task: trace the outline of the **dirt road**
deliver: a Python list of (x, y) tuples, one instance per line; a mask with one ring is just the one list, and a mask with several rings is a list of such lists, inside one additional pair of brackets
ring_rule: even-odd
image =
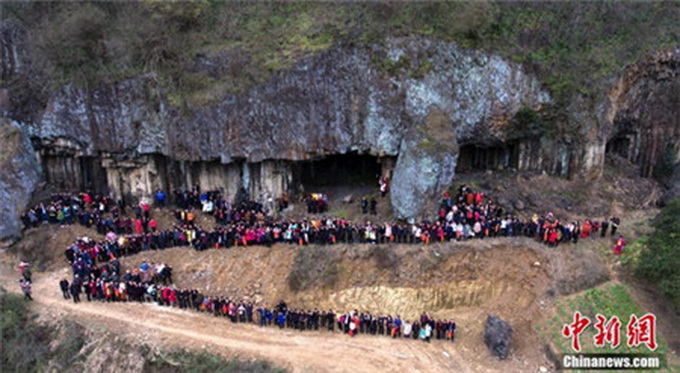
[[(84, 302), (77, 304), (62, 299), (57, 287), (58, 272), (35, 275), (33, 291), (34, 307), (43, 317), (72, 316), (86, 325), (94, 325), (157, 345), (168, 347), (185, 347), (193, 349), (205, 349), (227, 356), (262, 358), (297, 372), (318, 371), (336, 372), (379, 371), (407, 371), (436, 372), (443, 371), (470, 372), (476, 369), (465, 364), (454, 343), (433, 342), (429, 345), (419, 341), (392, 340), (388, 338), (360, 336), (353, 338), (337, 333), (319, 332), (299, 333), (271, 328), (261, 329), (255, 325), (233, 324), (229, 321), (198, 313), (148, 304)], [(18, 291), (14, 277), (5, 272), (2, 277), (2, 286), (11, 291)]]

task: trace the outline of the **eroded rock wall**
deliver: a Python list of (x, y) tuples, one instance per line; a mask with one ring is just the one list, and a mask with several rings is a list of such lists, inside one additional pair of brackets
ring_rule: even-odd
[(497, 141), (507, 136), (502, 125), (490, 126), (493, 120), (512, 117), (522, 106), (535, 106), (549, 102), (550, 98), (536, 79), (524, 73), (520, 66), (480, 52), (462, 49), (454, 44), (417, 39), (397, 39), (385, 44), (368, 47), (338, 48), (301, 62), (289, 71), (281, 72), (265, 85), (239, 95), (230, 95), (211, 106), (184, 109), (183, 113), (168, 103), (163, 91), (153, 77), (141, 77), (87, 90), (66, 85), (53, 93), (40, 120), (30, 124), (33, 136), (41, 142), (64, 138), (77, 142), (83, 154), (132, 152), (165, 154), (179, 160), (221, 160), (224, 164), (238, 158), (257, 163), (266, 159), (303, 160), (313, 155), (344, 153), (351, 150), (379, 155), (397, 155), (409, 122), (422, 120), (434, 106), (447, 114), (462, 141)]
[(243, 161), (224, 164), (218, 161), (178, 161), (160, 154), (148, 154), (129, 159), (102, 158), (101, 165), (106, 172), (105, 179), (107, 183), (106, 190), (113, 195), (130, 201), (141, 198), (150, 198), (158, 189), (169, 191), (180, 189), (189, 189), (196, 185), (206, 191), (221, 191), (227, 198), (234, 200), (242, 190), (253, 198), (265, 202), (270, 202), (293, 188), (292, 171), (291, 162), (283, 160), (267, 160), (260, 162), (248, 163)]
[(608, 151), (623, 157), (640, 166), (641, 177), (654, 177), (665, 183), (671, 190), (670, 196), (678, 194), (673, 190), (680, 190), (676, 176), (680, 172), (680, 49), (659, 52), (626, 69), (624, 75), (610, 91), (606, 126), (612, 129), (608, 134)]
[[(615, 149), (640, 165), (644, 176), (652, 175), (668, 156), (678, 153), (678, 51), (653, 56), (627, 69), (605, 99), (594, 102), (578, 95), (568, 104), (561, 124), (547, 123), (536, 132), (517, 127), (516, 115), (522, 109), (551, 111), (552, 100), (539, 81), (520, 66), (489, 53), (461, 48), (455, 44), (423, 38), (394, 38), (378, 44), (340, 45), (298, 62), (292, 68), (276, 73), (267, 83), (240, 93), (211, 98), (209, 105), (194, 106), (153, 72), (87, 88), (70, 83), (50, 86), (39, 78), (45, 75), (38, 62), (27, 59), (32, 43), (18, 26), (6, 22), (0, 25), (1, 55), (0, 111), (3, 117), (17, 121), (30, 136), (39, 155), (48, 182), (66, 189), (92, 189), (112, 192), (115, 196), (144, 197), (157, 188), (171, 189), (199, 184), (204, 190), (219, 189), (232, 198), (242, 189), (254, 198), (266, 200), (297, 188), (292, 162), (351, 152), (396, 160), (395, 166), (383, 167), (382, 173), (394, 172), (391, 202), (399, 218), (415, 218), (431, 212), (430, 207), (416, 201), (436, 197), (453, 179), (461, 148), (480, 147), (492, 166), (547, 172), (558, 175), (592, 178), (601, 175), (606, 149)], [(225, 53), (201, 55), (191, 73), (205, 73), (219, 81)], [(423, 124), (431, 122), (434, 115), (446, 127), (423, 132)], [(666, 182), (677, 187), (677, 177)]]
[(32, 192), (41, 180), (42, 172), (31, 143), (27, 135), (18, 124), (0, 121), (0, 207), (0, 242), (13, 240), (20, 237), (21, 225), (19, 218), (30, 198)]
[[(103, 169), (92, 173), (106, 174), (108, 189), (115, 194), (141, 196), (159, 187), (173, 185), (171, 172), (161, 170), (155, 160), (156, 155), (166, 157), (168, 163), (188, 164), (202, 176), (192, 176), (195, 172), (181, 172), (180, 183), (205, 183), (204, 189), (219, 187), (233, 195), (239, 185), (256, 198), (275, 197), (293, 185), (289, 162), (352, 151), (382, 157), (398, 157), (394, 171), (397, 179), (413, 172), (410, 168), (422, 166), (414, 126), (424, 123), (432, 111), (442, 112), (449, 126), (440, 134), (454, 133), (440, 154), (430, 158), (430, 163), (447, 162), (432, 168), (432, 180), (413, 189), (411, 184), (397, 181), (391, 191), (405, 198), (393, 198), (392, 202), (400, 217), (409, 218), (423, 213), (423, 205), (407, 207), (416, 198), (436, 195), (453, 177), (459, 143), (492, 144), (502, 142), (512, 136), (511, 119), (522, 107), (537, 108), (550, 102), (550, 98), (535, 78), (525, 73), (520, 66), (483, 52), (460, 48), (456, 44), (417, 38), (401, 38), (366, 46), (340, 46), (302, 61), (289, 70), (278, 73), (267, 83), (249, 91), (218, 98), (209, 106), (195, 107), (169, 99), (169, 94), (153, 74), (87, 88), (66, 84), (53, 91), (36, 119), (23, 123), (39, 148), (66, 147), (72, 156), (101, 160)], [(47, 157), (45, 163), (63, 162), (68, 174), (79, 162)], [(537, 149), (543, 158), (550, 159), (550, 149)], [(524, 162), (525, 168), (542, 167), (543, 163)], [(86, 177), (70, 178), (84, 184)]]

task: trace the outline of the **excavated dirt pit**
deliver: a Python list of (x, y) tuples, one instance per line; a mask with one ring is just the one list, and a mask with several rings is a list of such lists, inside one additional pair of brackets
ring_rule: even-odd
[[(262, 304), (272, 304), (283, 298), (296, 307), (345, 309), (349, 308), (414, 316), (425, 310), (442, 314), (459, 307), (481, 307), (509, 301), (521, 307), (527, 307), (537, 298), (549, 292), (554, 281), (549, 272), (550, 261), (545, 248), (522, 248), (505, 245), (500, 239), (475, 248), (457, 244), (422, 247), (397, 246), (391, 247), (362, 246), (306, 247), (302, 248), (285, 246), (240, 248), (196, 252), (189, 249), (175, 249), (144, 253), (123, 259), (125, 268), (133, 268), (144, 261), (153, 262), (163, 261), (173, 266), (177, 286), (196, 288), (210, 294), (220, 294), (249, 299)], [(303, 261), (298, 257), (311, 255), (317, 260)], [(298, 280), (298, 285), (292, 285), (291, 277), (304, 277)], [(384, 250), (390, 252), (385, 258)], [(532, 247), (533, 242), (526, 240)]]
[[(426, 247), (401, 245), (387, 246), (361, 246), (303, 247), (279, 245), (272, 248), (260, 247), (236, 248), (198, 252), (184, 248), (147, 252), (123, 259), (123, 265), (130, 270), (143, 262), (165, 262), (173, 266), (175, 282), (180, 287), (198, 288), (209, 294), (220, 294), (249, 299), (261, 304), (271, 304), (283, 299), (298, 307), (346, 309), (350, 307), (373, 312), (383, 312), (414, 316), (425, 310), (443, 314), (460, 307), (489, 307), (511, 303), (518, 308), (529, 307), (537, 298), (579, 290), (592, 284), (606, 280), (606, 270), (599, 262), (596, 256), (583, 252), (575, 253), (572, 246), (565, 246), (559, 250), (549, 249), (529, 239), (497, 239), (464, 243), (438, 244)], [(292, 283), (292, 277), (298, 278), (296, 283)], [(313, 260), (300, 260), (310, 256)]]

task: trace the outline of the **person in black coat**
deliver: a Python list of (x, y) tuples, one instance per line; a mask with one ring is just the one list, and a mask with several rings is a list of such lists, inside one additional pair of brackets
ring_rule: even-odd
[(80, 302), (80, 294), (82, 290), (81, 287), (80, 282), (74, 280), (70, 286), (70, 292), (73, 297), (74, 304)]
[(64, 277), (59, 283), (61, 290), (63, 294), (64, 299), (70, 299), (69, 288), (69, 282)]

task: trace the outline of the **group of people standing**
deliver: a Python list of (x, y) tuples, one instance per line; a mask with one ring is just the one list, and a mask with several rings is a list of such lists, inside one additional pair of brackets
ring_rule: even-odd
[(83, 252), (76, 255), (71, 265), (73, 276), (71, 284), (65, 277), (59, 284), (64, 300), (72, 299), (75, 304), (81, 302), (81, 294), (85, 295), (88, 301), (115, 302), (154, 302), (161, 306), (176, 307), (180, 309), (192, 310), (230, 319), (234, 323), (256, 323), (262, 327), (270, 326), (301, 331), (310, 330), (327, 330), (331, 332), (337, 331), (352, 336), (359, 334), (388, 336), (393, 338), (420, 339), (428, 342), (433, 339), (454, 341), (456, 325), (452, 320), (435, 319), (424, 313), (412, 322), (397, 315), (374, 315), (368, 311), (360, 313), (356, 310), (343, 313), (333, 311), (294, 309), (289, 308), (284, 301), (271, 308), (264, 306), (256, 308), (252, 302), (235, 300), (230, 297), (207, 295), (195, 289), (180, 289), (173, 285), (171, 267), (163, 263), (143, 263), (133, 270), (127, 270), (122, 276), (120, 264), (117, 260), (99, 264)]
[(369, 312), (359, 313), (356, 309), (345, 313), (336, 312), (332, 310), (325, 311), (317, 309), (310, 310), (294, 309), (289, 309), (283, 301), (273, 308), (262, 307), (257, 309), (259, 316), (259, 323), (260, 327), (275, 326), (282, 329), (287, 328), (301, 331), (308, 330), (327, 330), (331, 332), (337, 331), (352, 336), (359, 334), (387, 336), (392, 338), (419, 339), (429, 342), (432, 338), (436, 339), (453, 341), (455, 337), (456, 323), (452, 320), (433, 319), (427, 313), (423, 313), (420, 317), (412, 322), (397, 315), (374, 315)]
[(78, 223), (88, 228), (95, 227), (98, 233), (103, 234), (114, 232), (118, 234), (139, 234), (157, 231), (158, 224), (156, 220), (151, 217), (151, 205), (145, 201), (141, 201), (132, 207), (132, 216), (128, 218), (125, 204), (121, 201), (115, 203), (110, 197), (97, 194), (93, 195), (86, 192), (75, 194), (60, 193), (52, 195), (50, 202), (42, 202), (34, 206), (24, 213), (22, 217), (25, 229), (35, 227), (41, 224), (47, 224), (72, 225)]
[[(366, 244), (398, 243), (403, 244), (424, 244), (478, 238), (526, 236), (536, 238), (551, 247), (589, 237), (606, 237), (608, 230), (613, 237), (621, 221), (616, 217), (601, 222), (590, 220), (563, 223), (551, 213), (541, 216), (534, 214), (531, 219), (525, 220), (506, 213), (502, 207), (485, 198), (484, 194), (462, 185), (454, 199), (445, 193), (441, 202), (437, 220), (413, 224), (384, 222), (380, 224), (369, 221), (356, 223), (348, 220), (314, 216), (298, 220), (274, 220), (257, 201), (245, 201), (232, 205), (217, 192), (183, 192), (180, 206), (189, 208), (175, 210), (176, 224), (170, 229), (158, 229), (148, 204), (141, 203), (133, 208), (135, 217), (131, 218), (122, 216), (120, 206), (110, 206), (109, 199), (98, 196), (93, 199), (84, 194), (76, 198), (61, 195), (54, 203), (77, 204), (82, 212), (93, 205), (97, 205), (97, 230), (107, 238), (98, 242), (85, 237), (78, 239), (64, 251), (67, 258), (71, 262), (75, 251), (83, 251), (92, 257), (107, 260), (144, 251), (186, 246), (199, 250), (214, 248), (229, 248), (234, 246), (269, 245), (280, 243), (299, 245)], [(218, 224), (212, 229), (205, 229), (196, 223), (196, 212), (190, 207), (201, 203), (203, 214), (212, 214)], [(619, 236), (617, 252), (621, 252), (626, 241)], [(104, 215), (109, 210), (111, 215)]]
[(96, 217), (109, 209), (110, 205), (115, 205), (109, 197), (102, 195), (83, 192), (78, 194), (58, 193), (52, 194), (49, 201), (39, 203), (28, 209), (21, 217), (25, 228), (36, 227), (41, 224), (48, 224), (70, 225), (78, 222), (89, 227), (93, 225)]
[[(195, 290), (177, 290), (167, 285), (158, 285), (147, 279), (137, 281), (128, 273), (121, 278), (118, 257), (144, 251), (180, 246), (190, 246), (197, 250), (283, 243), (295, 245), (327, 245), (339, 243), (354, 244), (366, 243), (375, 244), (393, 243), (420, 244), (477, 238), (525, 236), (534, 238), (552, 246), (589, 237), (615, 235), (620, 222), (618, 217), (600, 221), (590, 220), (562, 223), (551, 213), (525, 220), (506, 213), (502, 207), (487, 199), (482, 193), (462, 184), (454, 198), (447, 193), (442, 197), (437, 219), (416, 224), (359, 222), (315, 216), (297, 220), (274, 220), (261, 203), (246, 200), (233, 205), (217, 191), (201, 192), (199, 188), (175, 192), (177, 224), (171, 229), (160, 230), (151, 214), (151, 206), (143, 201), (133, 207), (133, 217), (126, 217), (125, 204), (115, 203), (107, 196), (82, 193), (76, 195), (54, 194), (50, 202), (37, 204), (22, 215), (27, 228), (43, 223), (70, 224), (77, 222), (89, 227), (95, 226), (106, 238), (98, 242), (87, 237), (79, 238), (65, 250), (65, 257), (73, 267), (74, 276), (70, 284), (65, 278), (60, 284), (64, 295), (78, 302), (83, 291), (91, 299), (113, 300), (142, 299), (147, 296), (164, 304), (203, 310), (225, 309), (228, 316), (243, 305), (247, 317), (249, 305), (232, 303), (226, 298), (199, 297)], [(427, 332), (427, 323), (406, 321), (388, 316), (378, 317), (354, 312), (335, 316), (332, 322), (324, 322), (331, 311), (323, 312), (292, 310), (284, 316), (284, 324), (279, 323), (280, 311), (263, 309), (267, 325), (273, 322), (280, 327), (305, 328), (327, 328), (341, 320), (344, 332), (378, 334), (382, 332), (392, 334), (393, 325), (399, 325), (399, 333)], [(213, 217), (218, 225), (211, 229), (205, 229), (196, 224), (195, 208)], [(159, 190), (154, 195), (155, 204), (162, 209), (167, 204), (165, 193)], [(30, 277), (22, 279), (21, 286), (27, 300), (31, 298)], [(430, 326), (436, 335), (442, 335), (439, 324), (447, 325), (447, 320), (433, 322)], [(619, 235), (614, 253), (621, 254), (625, 245), (625, 240)], [(389, 190), (389, 180), (380, 180), (383, 197)], [(370, 204), (370, 211), (374, 213), (376, 203), (374, 199)], [(324, 195), (315, 200), (328, 203)], [(362, 208), (368, 210), (368, 203), (364, 198)], [(156, 294), (149, 295), (149, 286)], [(96, 262), (107, 263), (97, 267)]]
[(141, 301), (154, 299), (156, 289), (169, 286), (173, 283), (172, 276), (172, 267), (164, 263), (143, 263), (136, 269), (127, 271), (121, 275), (121, 263), (115, 258), (107, 262), (100, 262), (85, 250), (75, 252), (70, 264), (72, 272), (72, 278), (70, 283), (66, 278), (62, 278), (59, 283), (64, 299), (72, 299), (74, 303), (79, 303), (83, 293), (89, 302), (96, 300), (109, 302), (116, 301)]
[[(617, 217), (600, 221), (593, 220), (562, 222), (551, 213), (541, 216), (535, 215), (525, 220), (504, 211), (503, 207), (487, 199), (482, 193), (462, 184), (455, 199), (445, 193), (441, 201), (437, 219), (416, 224), (392, 223), (387, 222), (378, 224), (369, 221), (356, 223), (348, 220), (312, 216), (308, 219), (290, 220), (274, 220), (260, 202), (247, 200), (233, 205), (217, 191), (201, 192), (199, 185), (192, 189), (175, 191), (176, 217), (179, 224), (168, 230), (160, 230), (157, 221), (150, 216), (151, 205), (143, 201), (133, 207), (134, 217), (125, 217), (125, 206), (114, 203), (106, 196), (81, 193), (76, 195), (54, 194), (50, 203), (39, 203), (23, 215), (25, 226), (30, 227), (41, 223), (71, 224), (77, 221), (88, 227), (95, 226), (100, 234), (116, 233), (122, 239), (117, 243), (103, 243), (114, 256), (146, 250), (189, 245), (197, 249), (282, 243), (298, 244), (371, 243), (410, 243), (421, 244), (478, 238), (521, 236), (534, 237), (550, 246), (568, 242), (577, 242), (581, 238), (598, 236), (605, 237), (609, 228), (613, 238), (621, 221)], [(212, 229), (204, 229), (195, 224), (196, 212), (197, 208), (205, 214), (212, 215), (218, 226)], [(376, 214), (376, 201), (363, 198), (361, 202), (362, 212)], [(327, 197), (320, 195), (309, 199), (314, 206), (311, 213), (319, 213), (318, 202), (327, 205)], [(165, 193), (159, 189), (154, 196), (157, 206), (163, 207), (167, 204)], [(389, 192), (389, 179), (380, 178), (381, 192)]]
[(446, 192), (439, 206), (438, 221), (444, 225), (444, 233), (438, 230), (436, 236), (442, 240), (451, 238), (460, 239), (521, 236), (536, 238), (549, 246), (555, 247), (562, 243), (572, 242), (577, 243), (580, 238), (595, 237), (606, 237), (608, 228), (611, 228), (611, 237), (615, 235), (620, 222), (619, 217), (613, 217), (609, 220), (598, 221), (589, 219), (582, 221), (573, 221), (565, 223), (556, 218), (554, 214), (550, 212), (543, 216), (535, 214), (529, 219), (522, 219), (505, 211), (502, 207), (487, 199), (482, 192), (473, 190), (463, 183), (454, 199)]

